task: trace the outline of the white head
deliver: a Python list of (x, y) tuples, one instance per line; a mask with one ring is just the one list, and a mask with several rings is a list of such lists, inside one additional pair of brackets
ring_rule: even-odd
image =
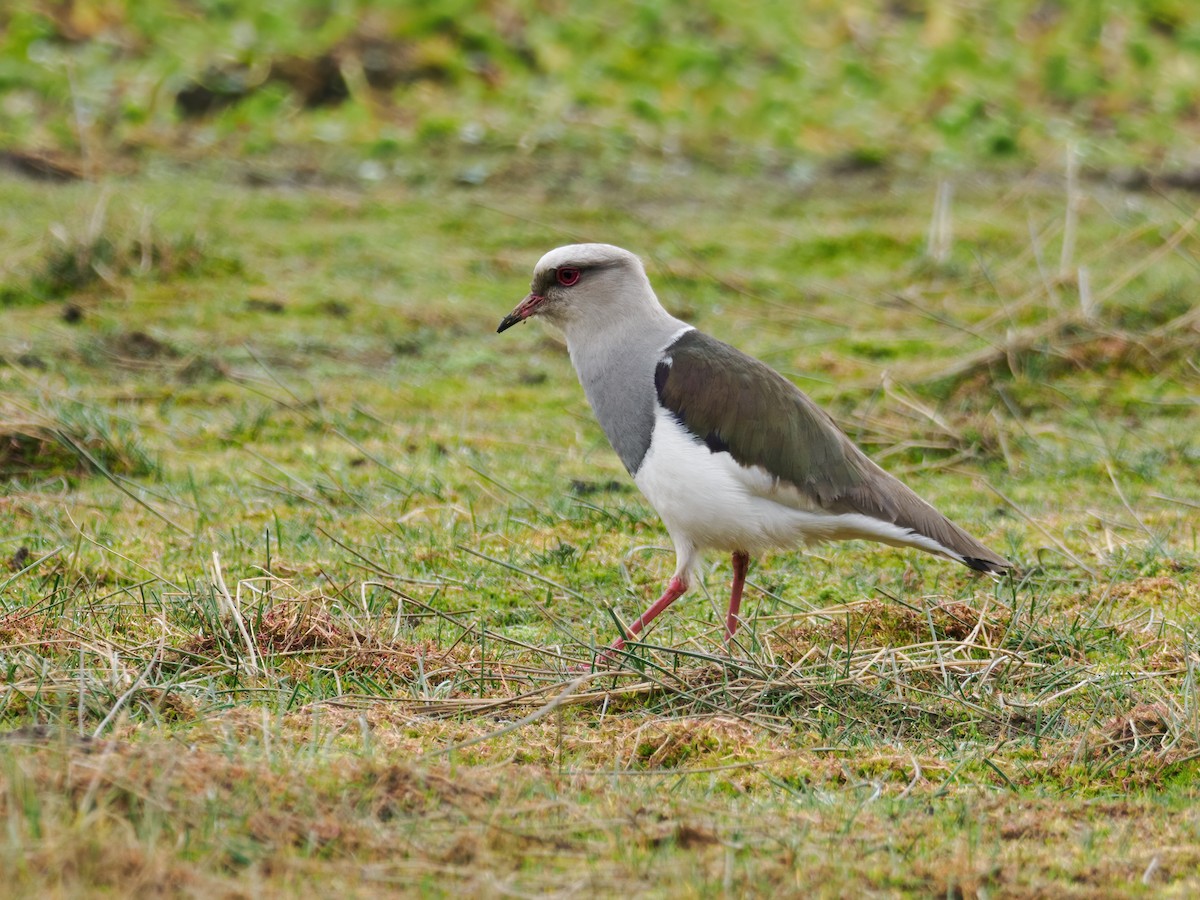
[(587, 333), (591, 336), (648, 314), (656, 317), (666, 315), (654, 294), (640, 260), (631, 252), (609, 244), (589, 243), (562, 246), (545, 254), (536, 265), (529, 294), (500, 324), (498, 331), (502, 331), (530, 317), (539, 316), (563, 331), (570, 341), (573, 334)]

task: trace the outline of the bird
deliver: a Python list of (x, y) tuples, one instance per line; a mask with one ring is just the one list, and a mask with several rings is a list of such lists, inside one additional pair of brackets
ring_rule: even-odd
[(724, 628), (725, 642), (731, 642), (741, 622), (741, 599), (751, 558), (773, 548), (789, 549), (818, 542), (857, 539), (919, 549), (960, 563), (979, 572), (999, 575), (1012, 566), (867, 457), (810, 397), (765, 363), (671, 315), (659, 301), (638, 255), (608, 243), (582, 243), (553, 248), (536, 263), (528, 295), (499, 323), (498, 333), (536, 316), (561, 333), (585, 395), (603, 431), (634, 482), (659, 515), (675, 548), (676, 568), (663, 593), (606, 651), (610, 658), (685, 593), (699, 572), (705, 550), (730, 552), (733, 576)]

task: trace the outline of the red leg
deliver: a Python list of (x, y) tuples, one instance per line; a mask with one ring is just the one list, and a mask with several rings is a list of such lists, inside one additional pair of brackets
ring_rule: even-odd
[[(677, 574), (670, 581), (663, 595), (628, 628), (631, 636), (637, 635), (640, 631), (682, 595), (687, 591), (688, 582)], [(612, 650), (621, 650), (625, 645), (624, 638), (618, 638), (612, 645)]]
[(732, 554), (733, 574), (733, 579), (729, 606), (725, 628), (725, 639), (730, 641), (737, 630), (740, 621), (738, 617), (745, 580), (749, 564), (749, 554), (744, 551), (736, 551)]

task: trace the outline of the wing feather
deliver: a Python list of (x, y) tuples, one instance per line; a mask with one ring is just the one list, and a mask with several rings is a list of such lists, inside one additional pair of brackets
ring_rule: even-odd
[(654, 373), (658, 400), (676, 419), (713, 452), (728, 452), (741, 466), (762, 468), (773, 478), (795, 488), (813, 507), (833, 514), (859, 513), (909, 529), (934, 540), (953, 551), (972, 568), (994, 572), (1010, 564), (986, 548), (892, 476), (877, 466), (843, 433), (830, 416), (788, 380), (763, 363), (697, 330), (687, 331), (666, 350)]

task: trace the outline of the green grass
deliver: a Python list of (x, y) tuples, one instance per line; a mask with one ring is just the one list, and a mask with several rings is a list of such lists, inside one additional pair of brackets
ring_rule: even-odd
[(422, 157), (465, 142), (472, 150), (456, 174), (469, 184), (494, 177), (498, 149), (530, 160), (595, 157), (610, 167), (632, 156), (770, 171), (801, 185), (820, 175), (814, 164), (829, 160), (842, 171), (934, 160), (946, 164), (1042, 161), (1075, 146), (1089, 165), (1124, 178), (1139, 170), (1194, 180), (1195, 97), (1200, 87), (1200, 28), (1184, 0), (1042, 3), (1025, 0), (843, 4), (834, 0), (741, 4), (728, 0), (550, 4), (521, 0), (483, 4), (454, 0), (428, 4), (286, 0), (265, 6), (239, 2), (159, 3), (17, 0), (0, 13), (0, 83), (9, 97), (0, 107), (0, 150), (52, 152), (49, 165), (92, 174), (135, 166), (160, 151), (201, 161), (220, 151), (277, 163), (295, 157), (295, 148), (342, 148), (342, 177), (424, 172)]
[[(0, 445), (0, 860), (12, 894), (335, 895), (401, 894), (1191, 896), (1200, 884), (1198, 640), (1200, 541), (1195, 196), (1182, 189), (1195, 140), (1196, 26), (1182, 4), (1057, 4), (807, 6), (704, 4), (391, 6), (98, 3), (19, 3), (0, 17)], [(668, 539), (595, 425), (561, 343), (534, 325), (495, 335), (544, 250), (574, 240), (608, 240), (639, 252), (666, 307), (776, 366), (819, 401), (872, 456), (1021, 569), (998, 584), (931, 556), (857, 543), (756, 559), (737, 643), (719, 639), (730, 561), (712, 555), (702, 585), (667, 612), (615, 672), (579, 674), (661, 590), (674, 567)]]
[[(19, 891), (68, 893), (169, 882), (178, 893), (416, 890), (428, 891), (885, 892), (988, 894), (1191, 892), (1200, 876), (1195, 810), (1197, 550), (1195, 316), (1185, 298), (1197, 254), (1184, 200), (1077, 184), (1074, 251), (1060, 259), (1068, 190), (1053, 178), (956, 180), (949, 251), (936, 263), (925, 253), (937, 186), (919, 178), (850, 175), (788, 198), (757, 177), (699, 172), (682, 181), (574, 181), (533, 202), (521, 177), (472, 188), (453, 181), (280, 190), (166, 172), (107, 187), (7, 181), (4, 335), (0, 342), (5, 456), (0, 508), (3, 686), (0, 802), (8, 827), (4, 864)], [(787, 371), (892, 470), (1023, 568), (1018, 578), (995, 585), (928, 556), (858, 545), (767, 556), (752, 569), (751, 620), (736, 647), (722, 647), (718, 626), (729, 561), (714, 558), (704, 586), (667, 613), (621, 672), (576, 682), (574, 673), (660, 590), (672, 566), (667, 539), (594, 425), (561, 346), (534, 326), (495, 336), (543, 249), (577, 236), (612, 239), (643, 252), (664, 303)], [(50, 292), (44, 273), (72, 245), (95, 273)], [(1078, 268), (1088, 270), (1092, 313), (1079, 301)]]

